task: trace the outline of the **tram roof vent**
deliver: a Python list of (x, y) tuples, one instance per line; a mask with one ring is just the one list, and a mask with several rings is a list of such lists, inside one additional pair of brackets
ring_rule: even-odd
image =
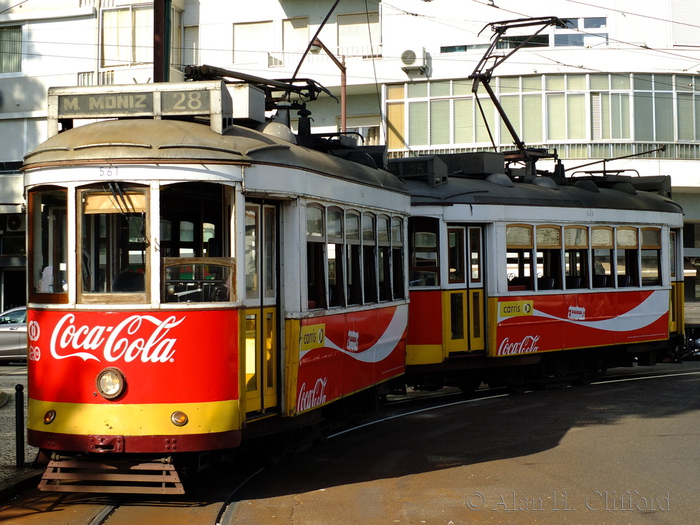
[(589, 180), (579, 180), (574, 183), (574, 187), (582, 189), (595, 193), (599, 193), (599, 189), (597, 185), (593, 181)]
[(258, 88), (247, 84), (227, 86), (221, 80), (196, 82), (140, 84), (101, 86), (55, 87), (48, 90), (48, 137), (58, 134), (59, 121), (64, 122), (64, 129), (72, 128), (74, 119), (153, 118), (190, 119), (196, 117), (208, 118), (213, 131), (220, 133), (234, 123), (250, 124), (264, 122), (265, 94)]
[(431, 186), (435, 187), (448, 182), (448, 167), (442, 157), (434, 155), (425, 156), (389, 159), (388, 164), (388, 170), (393, 174), (403, 179), (414, 179), (419, 178), (426, 179)]

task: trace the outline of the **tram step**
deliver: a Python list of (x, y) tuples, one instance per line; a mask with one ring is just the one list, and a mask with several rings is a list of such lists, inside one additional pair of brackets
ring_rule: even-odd
[(49, 461), (38, 487), (41, 491), (62, 492), (108, 493), (157, 494), (184, 494), (184, 488), (174, 465), (168, 462), (131, 462), (123, 461), (105, 462), (91, 461), (83, 459), (62, 459)]

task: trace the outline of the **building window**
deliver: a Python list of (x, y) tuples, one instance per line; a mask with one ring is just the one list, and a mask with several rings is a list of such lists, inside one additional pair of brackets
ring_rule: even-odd
[(22, 53), (22, 26), (0, 27), (0, 73), (12, 73), (21, 71)]
[(381, 57), (381, 38), (378, 11), (358, 14), (345, 14), (337, 16), (338, 38), (338, 47), (336, 55), (350, 56), (373, 57)]
[(274, 39), (273, 25), (272, 21), (266, 21), (262, 22), (233, 24), (233, 62), (237, 64), (251, 64), (262, 63), (267, 61), (268, 65), (278, 65), (277, 60), (270, 52), (273, 51)]
[(147, 64), (153, 62), (153, 6), (131, 6), (113, 9), (106, 9), (102, 10), (101, 26), (101, 51), (102, 55), (101, 66), (106, 67), (131, 66), (137, 64)]

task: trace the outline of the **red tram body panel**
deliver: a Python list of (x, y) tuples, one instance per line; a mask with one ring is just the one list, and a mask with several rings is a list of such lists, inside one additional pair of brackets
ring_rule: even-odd
[[(234, 447), (241, 443), (237, 340), (238, 312), (234, 310), (159, 312), (144, 311), (110, 312), (42, 311), (32, 310), (28, 318), (30, 394), (29, 444), (48, 450), (79, 450), (110, 451), (106, 446), (97, 444), (93, 437), (120, 436), (120, 450), (127, 453), (151, 453), (166, 450), (183, 452)], [(116, 367), (127, 380), (123, 395), (113, 402), (97, 394), (95, 379), (105, 367)], [(178, 427), (170, 419), (177, 410), (188, 416), (188, 426)], [(55, 419), (48, 424), (43, 418), (50, 411), (55, 411)]]

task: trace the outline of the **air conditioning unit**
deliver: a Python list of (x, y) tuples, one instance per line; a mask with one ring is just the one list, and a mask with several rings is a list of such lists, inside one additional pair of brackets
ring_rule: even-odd
[(12, 214), (7, 217), (7, 230), (13, 232), (22, 232), (26, 230), (25, 221), (25, 216), (21, 214)]
[(421, 48), (419, 49), (408, 49), (403, 52), (401, 56), (402, 70), (407, 73), (412, 72), (418, 72), (424, 75), (429, 75), (429, 70), (428, 57), (425, 48)]

